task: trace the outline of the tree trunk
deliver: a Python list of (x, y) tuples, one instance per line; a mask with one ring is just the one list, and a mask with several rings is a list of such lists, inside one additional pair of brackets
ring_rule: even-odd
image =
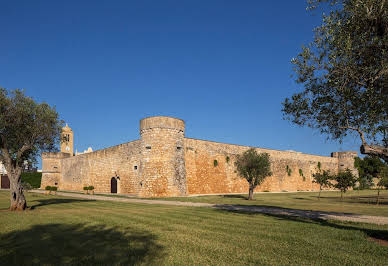
[(388, 148), (381, 146), (373, 145), (369, 145), (363, 144), (365, 145), (361, 145), (360, 150), (361, 154), (371, 155), (373, 156), (377, 156), (382, 159), (387, 163), (388, 163)]
[(379, 200), (380, 188), (378, 188), (378, 192), (377, 197), (376, 205), (379, 205)]
[(249, 191), (248, 200), (253, 200), (253, 193), (254, 187), (251, 185), (249, 185)]
[(322, 186), (320, 185), (319, 195), (318, 196), (318, 200), (320, 200), (321, 190), (322, 190)]
[(341, 189), (341, 201), (343, 201), (343, 191)]
[(10, 206), (10, 210), (13, 211), (17, 210), (21, 211), (26, 209), (27, 205), (22, 186), (21, 181), (21, 169), (14, 169), (16, 170), (8, 174), (9, 175), (10, 183), (10, 198), (11, 202)]

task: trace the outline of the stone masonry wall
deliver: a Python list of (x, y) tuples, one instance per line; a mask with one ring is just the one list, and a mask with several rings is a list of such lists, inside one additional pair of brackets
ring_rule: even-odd
[[(62, 190), (82, 191), (83, 187), (93, 185), (97, 193), (111, 193), (111, 177), (117, 178), (117, 193), (135, 194), (141, 197), (158, 197), (181, 196), (193, 194), (232, 193), (248, 193), (248, 182), (237, 175), (234, 163), (237, 155), (242, 153), (251, 147), (188, 138), (184, 138), (185, 124), (183, 120), (169, 117), (148, 117), (140, 121), (140, 131), (141, 139), (93, 152), (75, 156), (65, 153), (42, 153), (42, 165), (43, 171), (41, 189), (48, 185), (55, 186)], [(356, 174), (353, 164), (357, 152), (336, 152), (330, 157), (305, 154), (298, 152), (273, 150), (261, 148), (254, 148), (259, 152), (269, 152), (273, 175), (267, 178), (255, 191), (318, 191), (320, 186), (312, 182), (312, 174), (317, 171), (319, 162), (322, 169), (329, 170), (333, 173), (349, 168)], [(290, 175), (286, 169), (291, 169)]]
[(44, 152), (46, 153), (42, 153), (42, 171), (41, 188), (43, 189), (47, 186), (57, 186), (60, 184), (61, 180), (61, 163), (62, 159), (70, 157), (70, 154), (66, 153), (58, 152), (59, 153), (51, 152)]
[[(251, 147), (220, 143), (195, 139), (185, 138), (185, 158), (187, 186), (188, 194), (232, 193), (248, 192), (248, 184), (246, 180), (239, 178), (235, 170), (234, 163), (236, 159), (236, 155), (240, 154)], [(314, 191), (319, 190), (319, 185), (312, 182), (312, 174), (317, 170), (318, 162), (322, 163), (320, 168), (329, 170), (333, 173), (337, 173), (338, 169), (338, 158), (305, 154), (297, 152), (281, 151), (259, 148), (254, 148), (259, 152), (267, 152), (270, 156), (271, 164), (273, 175), (267, 178), (262, 185), (257, 187), (255, 191)], [(291, 171), (290, 177), (287, 172), (287, 164)], [(217, 160), (217, 165), (216, 167), (213, 160)]]
[(111, 193), (111, 177), (119, 177), (118, 184), (118, 193), (137, 193), (137, 189), (136, 185), (139, 177), (140, 153), (140, 140), (127, 143), (89, 153), (70, 157), (61, 160), (61, 176), (59, 184), (59, 189), (64, 190), (71, 190), (78, 191), (82, 190), (84, 186), (88, 186), (93, 185), (95, 188), (95, 192), (106, 193)]
[(183, 120), (169, 117), (152, 117), (141, 120), (140, 124), (141, 144), (142, 156), (141, 173), (142, 173), (138, 195), (142, 197), (155, 197), (178, 196), (186, 195), (186, 183), (184, 153), (184, 124)]

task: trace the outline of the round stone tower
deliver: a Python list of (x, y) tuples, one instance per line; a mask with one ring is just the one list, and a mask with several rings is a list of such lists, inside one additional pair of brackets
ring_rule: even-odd
[(185, 124), (183, 120), (170, 117), (158, 116), (145, 118), (140, 121), (141, 149), (142, 158), (140, 168), (141, 173), (139, 183), (138, 192), (139, 196), (148, 197), (177, 196), (181, 196), (186, 194), (186, 177), (184, 153), (184, 138)]
[(331, 155), (331, 157), (338, 158), (338, 171), (344, 171), (347, 169), (351, 170), (354, 175), (358, 176), (358, 171), (354, 166), (354, 158), (358, 156), (358, 155), (357, 151), (345, 151), (343, 152), (333, 152)]

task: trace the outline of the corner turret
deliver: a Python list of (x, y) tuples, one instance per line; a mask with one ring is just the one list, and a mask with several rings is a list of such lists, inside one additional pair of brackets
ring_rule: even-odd
[(142, 174), (138, 184), (138, 192), (139, 196), (147, 197), (158, 196), (179, 196), (186, 195), (186, 177), (184, 151), (184, 138), (185, 124), (183, 120), (170, 117), (158, 116), (145, 118), (140, 121), (141, 149), (142, 158), (141, 169)]
[(351, 171), (354, 175), (358, 176), (358, 171), (355, 167), (354, 164), (354, 160), (358, 155), (357, 151), (346, 151), (342, 152), (335, 152), (331, 153), (331, 157), (338, 158), (338, 171), (344, 171), (347, 169), (351, 170)]

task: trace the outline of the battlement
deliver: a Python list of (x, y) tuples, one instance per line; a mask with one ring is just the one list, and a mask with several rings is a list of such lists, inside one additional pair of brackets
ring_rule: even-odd
[(153, 117), (150, 117), (140, 120), (140, 133), (145, 132), (143, 131), (156, 128), (167, 129), (174, 129), (184, 133), (185, 129), (185, 124), (184, 120), (179, 119), (170, 117), (162, 116), (157, 116)]

